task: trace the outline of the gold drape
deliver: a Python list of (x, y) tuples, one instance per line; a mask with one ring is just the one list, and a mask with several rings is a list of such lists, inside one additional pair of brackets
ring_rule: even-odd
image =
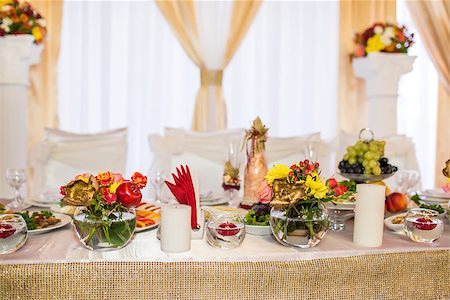
[(342, 130), (348, 133), (356, 135), (360, 129), (367, 126), (368, 118), (367, 112), (368, 110), (365, 94), (364, 80), (354, 77), (350, 57), (350, 53), (352, 53), (354, 48), (353, 37), (354, 33), (364, 30), (375, 22), (396, 21), (396, 1), (388, 0), (340, 0), (340, 28), (339, 62), (338, 87), (339, 85), (338, 114), (338, 129)]
[(450, 75), (450, 1), (446, 0), (440, 0), (430, 1), (419, 0), (415, 1), (406, 1), (412, 18), (415, 23), (430, 57), (439, 74), (440, 82), (438, 96), (438, 113), (437, 136), (436, 159), (436, 179), (435, 181), (437, 186), (442, 186), (445, 181), (441, 171), (443, 169), (445, 161), (450, 158)]
[(62, 8), (62, 0), (43, 1), (37, 0), (30, 3), (45, 17), (47, 28), (47, 36), (44, 42), (40, 62), (30, 68), (29, 108), (28, 111), (28, 157), (30, 157), (31, 149), (42, 139), (45, 127), (57, 127), (58, 123), (57, 78), (57, 71), (60, 43)]
[[(261, 2), (254, 0), (249, 0), (245, 1), (235, 0), (233, 4), (233, 8), (230, 23), (230, 28), (221, 70), (208, 70), (199, 50), (200, 41), (197, 29), (197, 25), (194, 2), (185, 0), (169, 1), (160, 0), (156, 2), (159, 8), (167, 20), (178, 39), (190, 58), (201, 69), (201, 85), (197, 94), (192, 129), (198, 131), (206, 131), (210, 130), (223, 129), (227, 127), (226, 107), (223, 95), (222, 84), (222, 79), (223, 71), (231, 59), (238, 47), (256, 14)], [(211, 101), (215, 101), (214, 105), (215, 109), (215, 115), (210, 117), (210, 109)], [(215, 125), (208, 121), (213, 117)], [(215, 95), (210, 93), (210, 88), (213, 88)]]

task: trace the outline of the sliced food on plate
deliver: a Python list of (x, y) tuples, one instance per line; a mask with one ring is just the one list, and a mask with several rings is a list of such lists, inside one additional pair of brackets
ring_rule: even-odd
[(140, 231), (148, 229), (155, 228), (159, 224), (160, 220), (160, 206), (153, 204), (143, 202), (135, 207), (136, 211), (136, 231)]

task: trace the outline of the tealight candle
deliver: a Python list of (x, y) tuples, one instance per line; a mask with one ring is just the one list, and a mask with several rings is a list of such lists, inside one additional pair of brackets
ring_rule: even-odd
[(354, 221), (354, 227), (353, 242), (358, 245), (368, 247), (378, 247), (382, 245), (383, 236), (385, 192), (385, 187), (383, 186), (371, 184), (358, 184), (356, 190), (355, 214)]
[(172, 205), (165, 205), (161, 207), (160, 231), (161, 251), (172, 253), (177, 253), (189, 251), (191, 247), (191, 210), (190, 206), (179, 204), (174, 204)]

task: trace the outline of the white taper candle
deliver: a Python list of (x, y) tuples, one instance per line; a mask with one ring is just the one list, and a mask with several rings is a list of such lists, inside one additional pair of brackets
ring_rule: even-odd
[(174, 253), (186, 252), (190, 250), (191, 246), (191, 210), (190, 206), (179, 204), (174, 204), (172, 205), (165, 205), (161, 207), (160, 232), (161, 250), (165, 252)]
[(358, 245), (368, 247), (378, 247), (382, 245), (383, 238), (385, 191), (385, 187), (383, 186), (371, 184), (358, 184), (357, 189), (355, 207), (354, 227), (353, 242)]

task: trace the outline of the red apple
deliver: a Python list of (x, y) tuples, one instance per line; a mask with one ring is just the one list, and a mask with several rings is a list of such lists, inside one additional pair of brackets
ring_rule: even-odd
[(387, 210), (392, 213), (399, 212), (406, 210), (408, 202), (408, 197), (404, 194), (398, 192), (394, 192), (387, 196), (385, 202)]
[(120, 184), (116, 191), (117, 196), (117, 200), (125, 207), (133, 207), (139, 204), (142, 198), (142, 194), (138, 186), (132, 182), (122, 182), (124, 183)]

